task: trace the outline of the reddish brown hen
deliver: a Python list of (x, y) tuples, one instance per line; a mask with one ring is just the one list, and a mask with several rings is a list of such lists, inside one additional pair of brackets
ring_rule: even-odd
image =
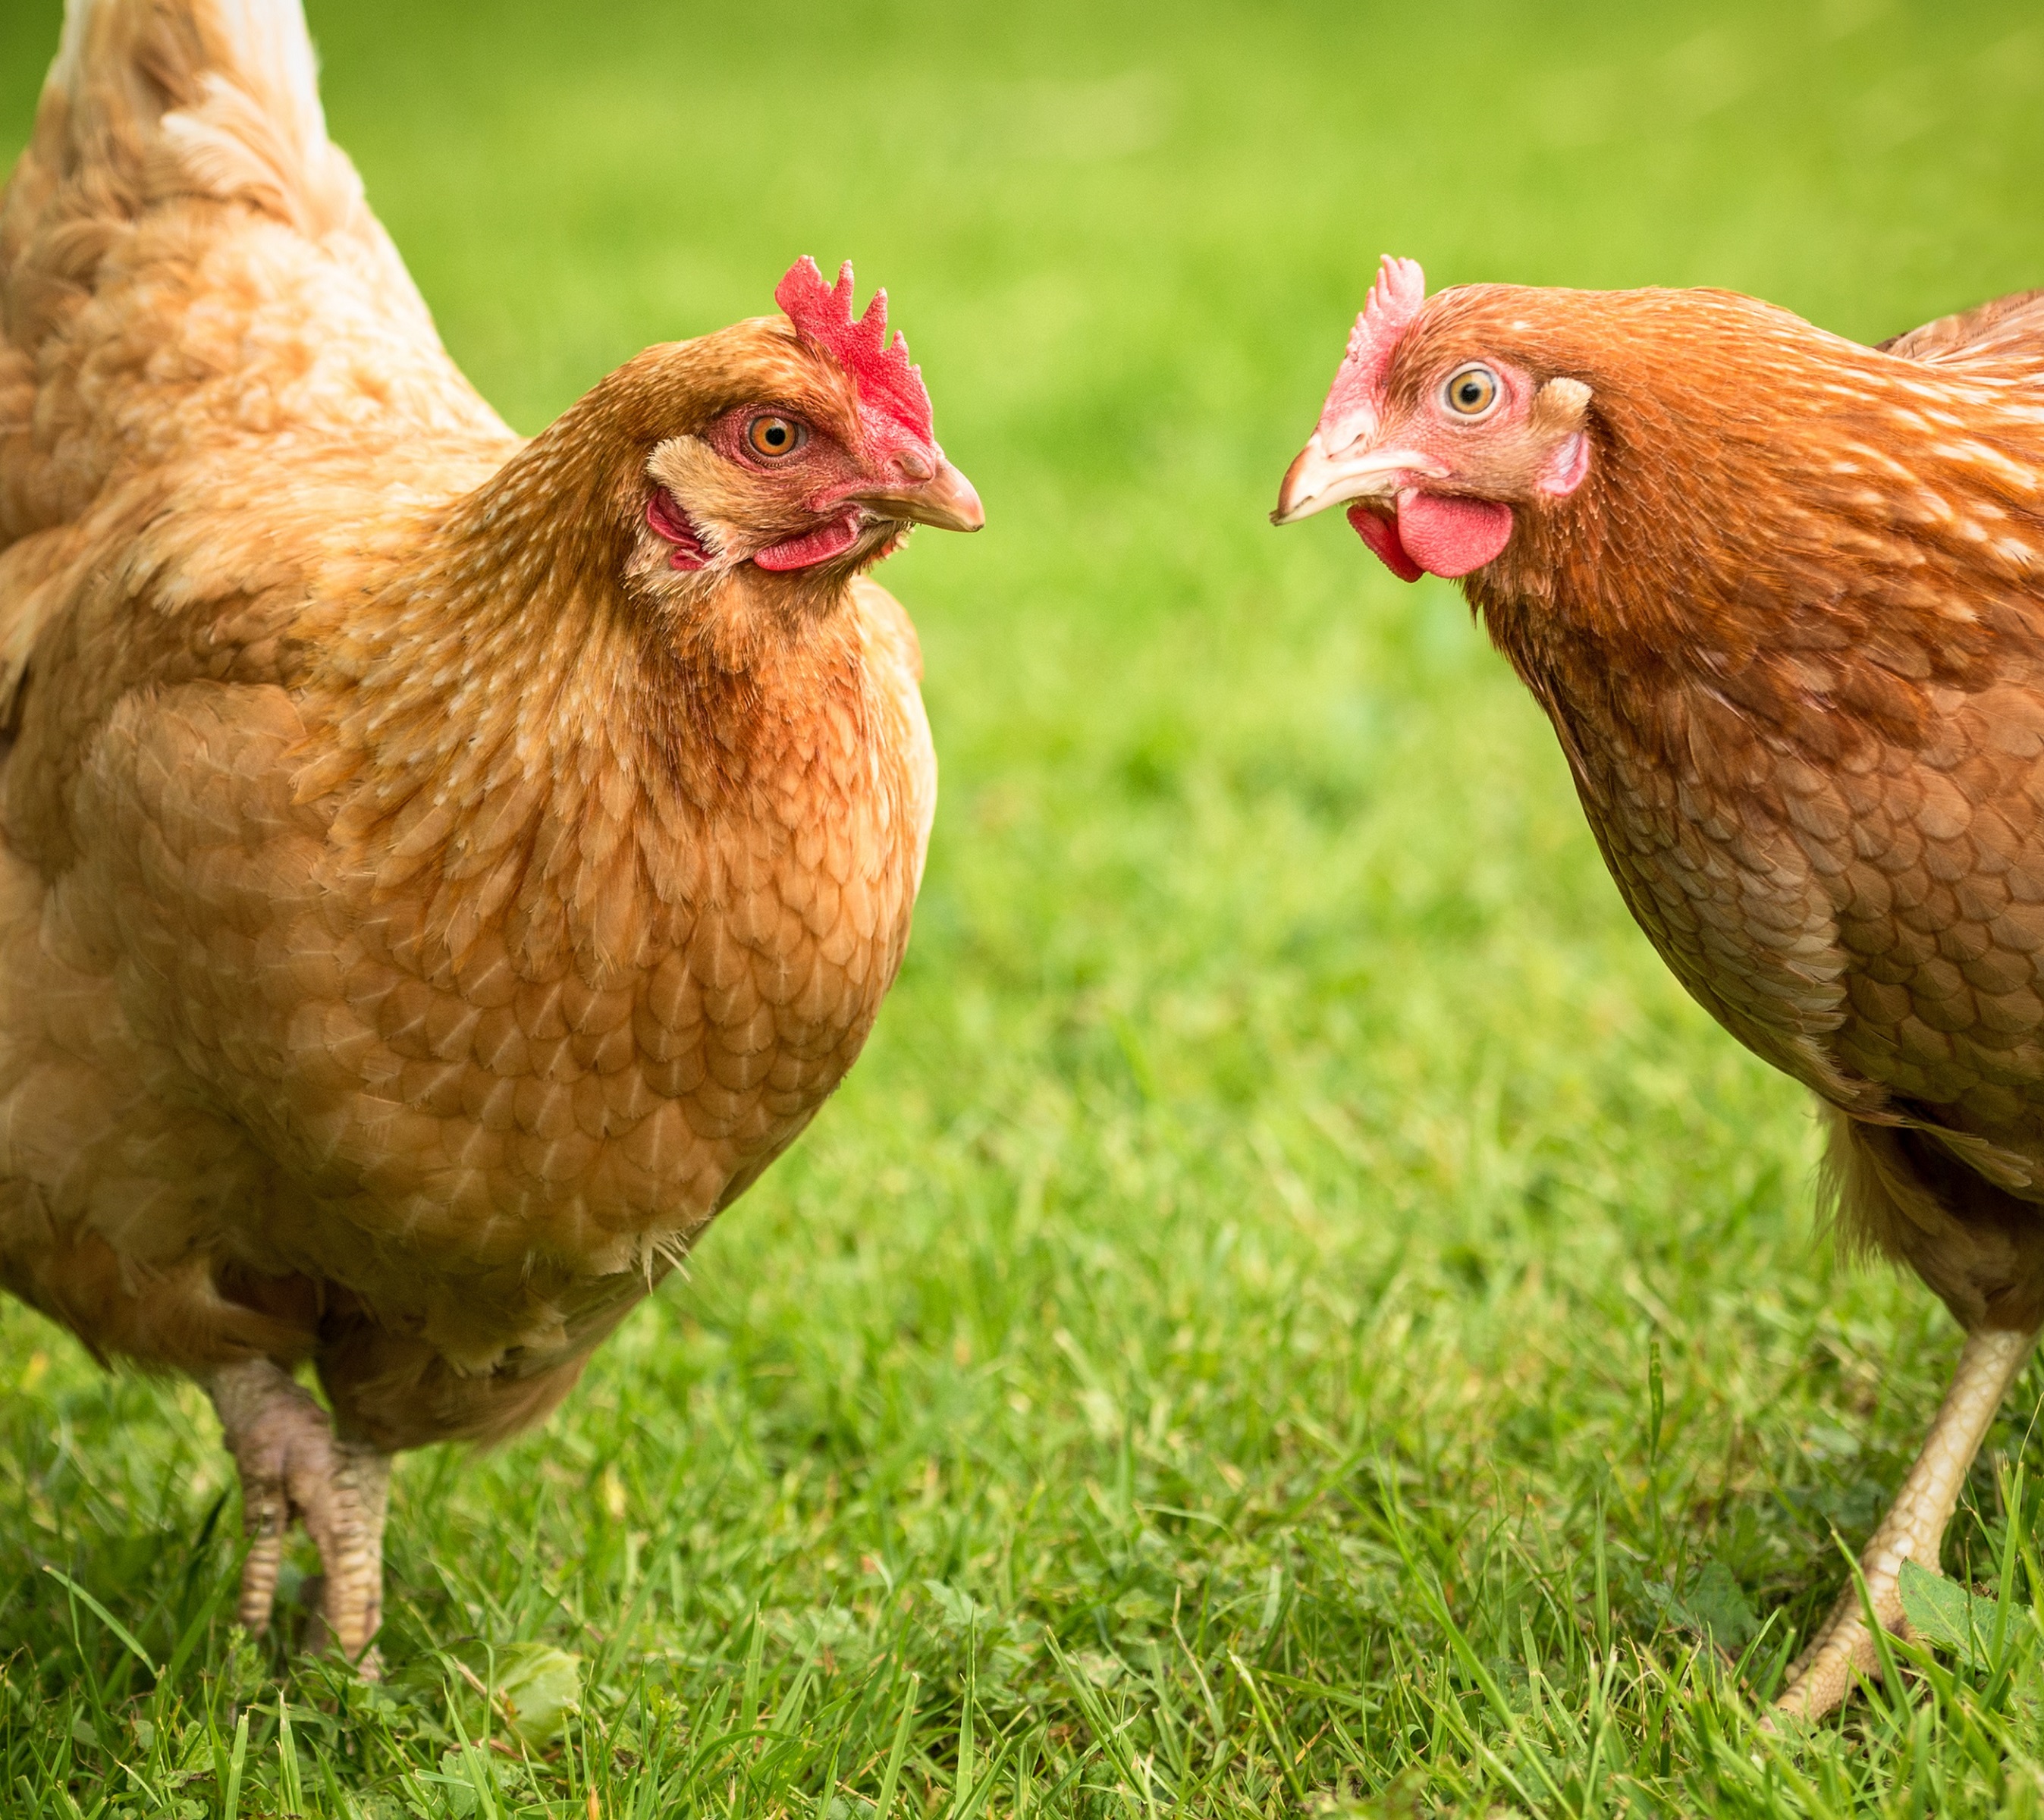
[[(902, 954), (934, 805), (935, 770), (908, 619), (862, 572), (919, 522), (977, 529), (979, 503), (933, 439), (928, 399), (878, 298), (864, 318), (804, 259), (774, 294), (786, 313), (644, 352), (523, 445), (461, 378), (322, 119), (298, 0), (73, 0), (33, 135), (0, 209), (0, 1280), (101, 1353), (191, 1373), (210, 1388), (240, 1471), (252, 1534), (241, 1615), (267, 1619), (286, 1525), (302, 1517), (325, 1557), (325, 1624), (359, 1659), (377, 1627), (389, 1454), (440, 1438), (501, 1437), (539, 1418), (567, 1391), (591, 1350), (803, 1127), (856, 1057)], [(327, 1391), (333, 1423), (291, 1376), (309, 1361)]]
[[(1717, 290), (1597, 293), (1471, 286), (1427, 298), (1416, 264), (1386, 259), (1311, 441), (1285, 478), (1277, 520), (1287, 524), (1335, 504), (1394, 571), (1454, 576), (1555, 728), (1606, 860), (1632, 912), (1682, 985), (1742, 1042), (1815, 1091), (1831, 1116), (1829, 1169), (1847, 1235), (1915, 1269), (1967, 1330), (1958, 1375), (1920, 1457), (1863, 1558), (1882, 1622), (1899, 1622), (1900, 1561), (1932, 1567), (1967, 1469), (2044, 1316), (2044, 293), (2008, 298), (1869, 349), (1754, 300)], [(1783, 1707), (1806, 1714), (1829, 1710), (1877, 1657), (1850, 1589), (1799, 1662)]]

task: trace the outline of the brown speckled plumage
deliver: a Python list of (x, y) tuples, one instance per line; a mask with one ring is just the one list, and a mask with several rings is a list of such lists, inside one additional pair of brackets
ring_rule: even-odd
[[(1984, 1426), (2044, 1315), (2044, 293), (2005, 298), (1869, 349), (1752, 299), (1713, 290), (1607, 294), (1474, 286), (1418, 302), (1417, 271), (1389, 266), (1379, 290), (1411, 301), (1379, 387), (1350, 420), (1324, 428), (1286, 477), (1282, 522), (1345, 499), (1393, 565), (1407, 563), (1404, 524), (1446, 553), (1490, 634), (1550, 718), (1608, 866), (1636, 920), (1685, 988), (1747, 1046), (1808, 1085), (1832, 1112), (1830, 1169), (1847, 1235), (1912, 1266), (1976, 1338), (1930, 1446), (1865, 1558), (1878, 1610), (1896, 1622), (1899, 1560), (1935, 1561), (1938, 1539)], [(1874, 1657), (1851, 1589), (1788, 1699), (1799, 1712), (1824, 1711)]]
[[(1514, 541), (1468, 585), (1472, 602), (1557, 726), (1592, 824), (1630, 908), (1683, 985), (1738, 1037), (1836, 1107), (1845, 1213), (1862, 1236), (1915, 1265), (1966, 1325), (2034, 1328), (2044, 1304), (2044, 322), (1988, 319), (1994, 352), (1965, 359), (1964, 325), (1931, 325), (1945, 341), (1934, 365), (1854, 346), (1750, 301), (1704, 292), (1562, 295), (1512, 342), (1535, 368), (1584, 377), (1593, 390), (1590, 474), (1571, 497), (1521, 514)], [(1522, 293), (1457, 293), (1411, 350), (1420, 360), (1432, 336), (1496, 340)], [(1931, 1202), (1904, 1206), (1896, 1193), (1913, 1169)]]
[[(640, 355), (528, 445), (513, 437), (451, 365), (344, 156), (326, 143), (295, 0), (76, 0), (31, 144), (0, 204), (0, 615), (8, 747), (0, 777), (0, 1280), (103, 1353), (204, 1375), (252, 1358), (314, 1362), (348, 1435), (382, 1449), (510, 1432), (552, 1406), (594, 1346), (805, 1126), (855, 1058), (902, 955), (935, 798), (914, 634), (898, 606), (859, 573), (905, 526), (879, 524), (842, 561), (770, 574), (736, 550), (806, 528), (800, 505), (709, 452), (697, 432), (751, 398), (789, 407), (855, 449), (859, 398), (851, 377), (777, 317)], [(682, 574), (645, 516), (656, 482), (705, 515), (728, 559)]]

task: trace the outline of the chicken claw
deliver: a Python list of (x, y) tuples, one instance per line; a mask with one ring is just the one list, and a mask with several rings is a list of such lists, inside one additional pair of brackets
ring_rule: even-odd
[[(2006, 1392), (2028, 1358), (2037, 1335), (2003, 1330), (1983, 1330), (1968, 1334), (1957, 1369), (1924, 1444), (1893, 1503), (1864, 1549), (1859, 1561), (1868, 1599), (1883, 1627), (1906, 1636), (1899, 1580), (1901, 1564), (1911, 1560), (1936, 1572), (1942, 1542), (1969, 1471)], [(1849, 1585), (1821, 1627), (1790, 1670), (1786, 1691), (1775, 1702), (1774, 1712), (1815, 1720), (1838, 1707), (1859, 1676), (1878, 1675), (1877, 1641), (1867, 1625), (1859, 1585)]]
[(259, 1358), (220, 1369), (207, 1384), (240, 1473), (244, 1499), (244, 1525), (252, 1544), (243, 1569), (239, 1621), (252, 1632), (267, 1627), (287, 1530), (293, 1520), (302, 1521), (318, 1550), (325, 1571), (319, 1610), (308, 1636), (309, 1647), (334, 1646), (368, 1679), (376, 1679), (379, 1668), (371, 1644), (381, 1621), (382, 1541), (390, 1467), (390, 1457), (369, 1446), (336, 1438), (326, 1411), (274, 1361)]

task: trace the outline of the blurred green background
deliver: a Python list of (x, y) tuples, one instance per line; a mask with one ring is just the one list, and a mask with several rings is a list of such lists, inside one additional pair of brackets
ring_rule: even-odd
[[(816, 1127), (611, 1345), (554, 1424), (494, 1457), (417, 1456), (401, 1469), (391, 1533), (390, 1693), (340, 1688), (302, 1664), (281, 1740), (267, 1664), (225, 1630), (229, 1474), (197, 1392), (100, 1375), (74, 1344), (16, 1308), (0, 1315), (0, 1636), (12, 1638), (5, 1779), (57, 1810), (138, 1765), (134, 1812), (217, 1811), (236, 1710), (258, 1689), (246, 1787), (309, 1812), (566, 1811), (583, 1799), (849, 1817), (891, 1786), (919, 1812), (1493, 1809), (1803, 1811), (1998, 1809), (2036, 1784), (2029, 1733), (1961, 1749), (1958, 1718), (1868, 1707), (1806, 1746), (1755, 1744), (1741, 1714), (1844, 1574), (1830, 1530), (1863, 1535), (1933, 1408), (1955, 1336), (1920, 1288), (1836, 1266), (1815, 1229), (1804, 1096), (1740, 1052), (1669, 980), (1617, 903), (1546, 726), (1446, 583), (1397, 584), (1333, 516), (1280, 534), (1264, 520), (1382, 251), (1420, 258), (1431, 281), (1730, 286), (1867, 340), (2044, 277), (2044, 21), (2030, 5), (1028, 6), (313, 2), (328, 112), (461, 363), (517, 428), (534, 431), (638, 347), (759, 313), (797, 253), (885, 285), (990, 524), (971, 540), (925, 533), (884, 573), (921, 628), (944, 791), (912, 955), (864, 1062)], [(563, 1742), (479, 1753), (461, 1678), (541, 1643), (572, 1653), (582, 1711)], [(25, 139), (59, 9), (13, 0), (0, 13), (0, 149)], [(2008, 1532), (1990, 1459), (1947, 1560), (1983, 1559)], [(91, 1592), (158, 1665), (190, 1634), (181, 1668), (158, 1680), (44, 1566)]]

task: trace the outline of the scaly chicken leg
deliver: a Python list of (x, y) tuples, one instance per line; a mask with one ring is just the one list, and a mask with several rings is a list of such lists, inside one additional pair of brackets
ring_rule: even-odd
[(302, 1520), (321, 1556), (324, 1578), (317, 1631), (306, 1642), (315, 1651), (330, 1641), (368, 1678), (375, 1679), (378, 1663), (369, 1646), (381, 1622), (382, 1549), (390, 1466), (390, 1457), (367, 1445), (339, 1439), (325, 1410), (273, 1361), (258, 1359), (221, 1368), (207, 1384), (241, 1477), (245, 1531), (253, 1540), (243, 1571), (239, 1620), (252, 1632), (269, 1623), (286, 1530), (293, 1520)]
[[(2031, 1353), (2037, 1334), (1982, 1329), (1969, 1334), (1954, 1377), (1923, 1446), (1892, 1503), (1862, 1553), (1860, 1565), (1874, 1612), (1883, 1626), (1904, 1631), (1898, 1574), (1904, 1560), (1938, 1572), (1941, 1543), (1969, 1471), (2003, 1399)], [(1857, 1583), (1846, 1588), (1828, 1618), (1791, 1669), (1787, 1689), (1776, 1702), (1775, 1711), (1809, 1719), (1820, 1717), (1841, 1703), (1858, 1675), (1877, 1673), (1878, 1657)]]

